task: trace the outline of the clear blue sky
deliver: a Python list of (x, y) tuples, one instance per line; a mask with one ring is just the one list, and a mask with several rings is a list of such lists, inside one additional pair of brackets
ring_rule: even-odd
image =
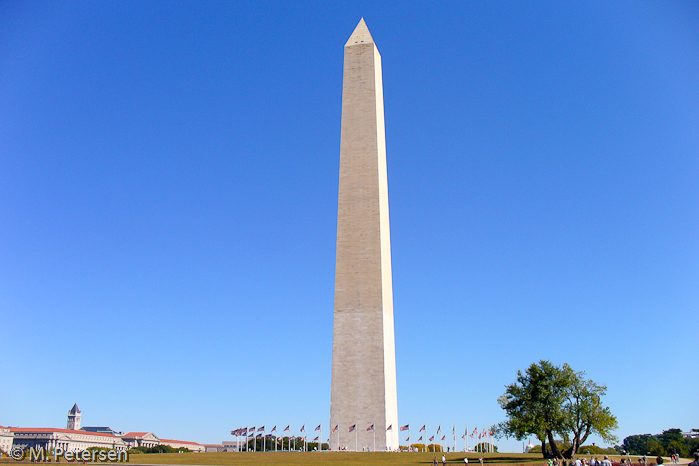
[[(6, 1), (0, 2), (0, 318), (3, 344), (0, 425), (64, 427), (68, 409), (77, 401), (85, 424), (209, 443), (230, 439), (231, 428), (264, 424), (328, 426), (329, 408), (343, 46), (362, 15), (383, 57), (400, 424), (433, 429), (493, 424), (505, 418), (496, 401), (519, 370), (540, 359), (569, 364), (610, 388), (605, 400), (619, 420), (618, 436), (699, 427), (696, 360), (699, 296), (699, 3), (694, 1), (448, 2), (236, 2)], [(519, 450), (520, 442), (502, 442), (505, 450)]]

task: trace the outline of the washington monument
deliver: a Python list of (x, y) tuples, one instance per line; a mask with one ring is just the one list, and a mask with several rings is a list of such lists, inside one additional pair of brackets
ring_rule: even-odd
[(380, 451), (397, 449), (399, 445), (390, 238), (381, 57), (363, 18), (345, 45), (344, 56), (336, 263), (330, 421), (330, 449), (335, 450), (341, 447), (351, 450), (375, 449)]

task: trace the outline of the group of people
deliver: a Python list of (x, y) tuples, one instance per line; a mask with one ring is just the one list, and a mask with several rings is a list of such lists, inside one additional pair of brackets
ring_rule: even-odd
[[(442, 465), (445, 466), (447, 461), (445, 455), (442, 455)], [(437, 457), (433, 457), (433, 466), (438, 466)], [(482, 455), (479, 459), (480, 466), (483, 466), (483, 457)], [(464, 464), (467, 465), (469, 464), (468, 459), (468, 457), (464, 457)]]
[[(547, 460), (547, 466), (612, 466), (612, 461), (605, 455), (603, 460), (599, 461), (596, 457), (590, 458), (589, 462), (586, 458), (577, 458), (569, 463), (564, 459), (563, 459), (561, 464), (557, 458)], [(687, 466), (699, 466), (699, 452), (693, 454), (695, 460)], [(679, 455), (673, 454), (671, 457), (671, 461), (674, 465), (679, 463)], [(630, 457), (629, 459), (621, 458), (620, 465), (626, 464), (631, 465), (632, 461)], [(664, 459), (660, 455), (656, 459), (656, 464), (659, 466), (664, 463)], [(647, 464), (647, 458), (645, 455), (639, 459), (639, 464)], [(442, 465), (445, 466), (447, 461), (445, 455), (442, 455)], [(433, 466), (438, 466), (437, 457), (433, 457)], [(483, 458), (482, 455), (479, 459), (480, 466), (483, 466)], [(464, 456), (464, 461), (465, 465), (468, 465), (468, 458)]]
[(612, 462), (609, 460), (608, 456), (605, 455), (603, 460), (599, 460), (595, 457), (591, 458), (589, 461), (584, 458), (577, 458), (574, 460), (570, 459), (570, 463), (565, 459), (562, 460), (562, 463), (559, 463), (559, 459), (555, 458), (553, 460), (549, 459), (546, 466), (612, 466)]

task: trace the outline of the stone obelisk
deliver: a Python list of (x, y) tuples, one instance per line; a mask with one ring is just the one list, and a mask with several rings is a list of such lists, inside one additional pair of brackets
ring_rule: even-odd
[(340, 447), (352, 450), (375, 449), (379, 451), (398, 449), (398, 422), (389, 215), (381, 58), (363, 18), (345, 45), (344, 58), (336, 262), (331, 397), (330, 448), (335, 451)]

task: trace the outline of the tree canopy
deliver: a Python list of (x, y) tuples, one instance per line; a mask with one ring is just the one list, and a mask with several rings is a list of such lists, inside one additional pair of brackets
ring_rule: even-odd
[[(521, 440), (530, 435), (536, 436), (542, 443), (542, 452), (544, 457), (549, 456), (545, 442), (549, 442), (550, 456), (571, 458), (577, 453), (579, 448), (591, 434), (596, 434), (606, 441), (617, 441), (616, 437), (611, 433), (618, 427), (616, 417), (612, 415), (608, 407), (602, 405), (601, 397), (606, 393), (606, 387), (584, 378), (585, 372), (575, 372), (568, 364), (558, 367), (548, 361), (543, 360), (529, 366), (525, 373), (518, 371), (516, 382), (506, 386), (506, 392), (497, 400), (509, 418), (495, 427), (496, 434), (500, 437), (513, 437)], [(565, 444), (571, 445), (565, 451), (561, 452), (555, 439), (555, 435), (563, 438)]]
[(666, 430), (661, 434), (656, 435), (646, 434), (628, 436), (624, 440), (620, 448), (629, 454), (642, 455), (665, 456), (675, 454), (685, 457), (689, 457), (695, 451), (699, 450), (699, 439), (686, 438), (682, 435), (682, 431), (676, 428)]

